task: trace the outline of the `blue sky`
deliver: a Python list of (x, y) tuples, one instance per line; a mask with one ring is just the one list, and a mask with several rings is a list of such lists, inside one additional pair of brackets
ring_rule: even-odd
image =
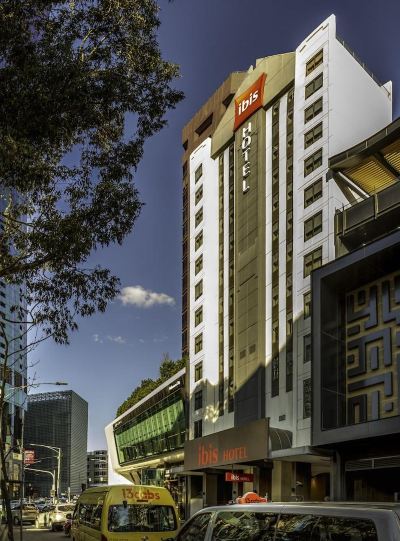
[[(136, 176), (136, 183), (145, 205), (134, 230), (122, 247), (111, 247), (95, 254), (92, 261), (108, 266), (120, 277), (126, 295), (111, 304), (105, 313), (80, 322), (79, 331), (74, 334), (68, 347), (58, 346), (49, 341), (38, 347), (30, 357), (30, 375), (37, 381), (67, 380), (70, 387), (89, 402), (89, 450), (105, 448), (104, 426), (114, 419), (117, 408), (142, 378), (156, 376), (163, 353), (168, 352), (173, 359), (180, 357), (181, 323), (180, 302), (181, 282), (181, 128), (232, 71), (246, 70), (259, 57), (294, 50), (301, 40), (323, 20), (333, 13), (337, 16), (337, 31), (382, 82), (392, 79), (394, 87), (394, 119), (399, 115), (400, 63), (400, 44), (398, 37), (400, 14), (400, 0), (279, 0), (172, 0), (160, 0), (161, 11), (160, 44), (164, 57), (181, 65), (181, 77), (176, 84), (186, 95), (186, 99), (168, 114), (169, 126), (146, 143), (145, 154)], [(42, 386), (37, 391), (53, 390), (57, 388)]]

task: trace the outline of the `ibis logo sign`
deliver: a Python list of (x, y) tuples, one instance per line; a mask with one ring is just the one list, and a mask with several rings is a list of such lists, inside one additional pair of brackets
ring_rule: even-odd
[(266, 74), (262, 74), (248, 89), (237, 98), (235, 100), (235, 116), (234, 131), (248, 118), (263, 105), (263, 97)]

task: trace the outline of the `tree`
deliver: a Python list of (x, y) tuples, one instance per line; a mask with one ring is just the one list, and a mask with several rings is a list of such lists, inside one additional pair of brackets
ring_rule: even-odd
[(186, 359), (171, 360), (168, 354), (164, 354), (159, 370), (160, 376), (154, 380), (150, 378), (141, 381), (139, 385), (133, 390), (131, 394), (119, 407), (117, 411), (117, 417), (121, 415), (131, 407), (144, 398), (151, 392), (164, 382), (174, 375), (180, 370), (186, 366)]
[[(157, 39), (158, 7), (155, 0), (2, 0), (0, 5), (0, 178), (2, 197), (0, 212), (2, 231), (0, 242), (0, 278), (24, 288), (24, 302), (15, 306), (7, 323), (18, 325), (24, 322), (38, 331), (38, 340), (49, 337), (62, 344), (67, 344), (69, 333), (77, 329), (77, 318), (90, 316), (96, 311), (104, 311), (108, 303), (118, 293), (119, 281), (108, 269), (88, 265), (89, 256), (97, 249), (116, 242), (120, 244), (133, 227), (142, 205), (133, 181), (133, 175), (142, 156), (145, 141), (166, 124), (165, 113), (182, 99), (182, 94), (171, 86), (179, 72), (177, 66), (162, 59)], [(7, 371), (7, 358), (3, 364), (3, 381)], [(30, 306), (29, 318), (24, 306)], [(0, 398), (0, 416), (4, 410)], [(4, 445), (0, 443), (0, 454), (4, 452)]]

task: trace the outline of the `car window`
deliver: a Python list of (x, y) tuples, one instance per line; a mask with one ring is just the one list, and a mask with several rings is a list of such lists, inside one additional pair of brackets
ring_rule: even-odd
[(315, 541), (319, 540), (328, 541), (378, 541), (377, 531), (374, 523), (372, 520), (366, 519), (337, 517), (322, 517), (319, 526), (321, 533), (320, 537), (315, 539)]
[(213, 529), (212, 540), (215, 541), (272, 541), (274, 538), (275, 526), (277, 519), (277, 515), (273, 513), (267, 513), (244, 511), (237, 511), (233, 512), (222, 512), (218, 513)]
[[(319, 541), (318, 537), (314, 538), (312, 535), (314, 529), (317, 527), (320, 517), (318, 516), (308, 514), (308, 515), (282, 514), (280, 516), (276, 526), (276, 534), (275, 541), (311, 541)], [(321, 540), (325, 538), (321, 538)]]
[(193, 518), (185, 524), (177, 536), (175, 541), (202, 541), (205, 539), (207, 528), (211, 518), (211, 513), (201, 513)]

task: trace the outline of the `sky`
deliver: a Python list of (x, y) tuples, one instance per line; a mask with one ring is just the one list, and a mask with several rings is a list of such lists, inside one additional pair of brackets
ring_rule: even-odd
[[(29, 356), (30, 378), (37, 382), (67, 381), (69, 385), (59, 389), (72, 389), (89, 402), (88, 450), (107, 448), (103, 428), (113, 420), (117, 409), (143, 378), (156, 378), (164, 352), (174, 359), (180, 358), (181, 338), (181, 314), (180, 307), (181, 283), (181, 129), (231, 72), (246, 70), (260, 57), (292, 51), (314, 29), (333, 12), (337, 18), (337, 32), (382, 82), (393, 80), (394, 98), (393, 118), (398, 118), (400, 110), (400, 42), (398, 38), (400, 0), (228, 0), (161, 0), (159, 40), (163, 57), (180, 65), (181, 75), (175, 84), (187, 96), (175, 109), (167, 114), (168, 126), (146, 143), (144, 157), (137, 172), (135, 182), (145, 205), (132, 233), (121, 247), (111, 247), (95, 254), (92, 261), (108, 267), (120, 278), (123, 290), (120, 298), (111, 303), (106, 312), (78, 322), (80, 330), (72, 335), (69, 346), (59, 346), (47, 340)], [(42, 385), (29, 392), (53, 391), (58, 387)]]

